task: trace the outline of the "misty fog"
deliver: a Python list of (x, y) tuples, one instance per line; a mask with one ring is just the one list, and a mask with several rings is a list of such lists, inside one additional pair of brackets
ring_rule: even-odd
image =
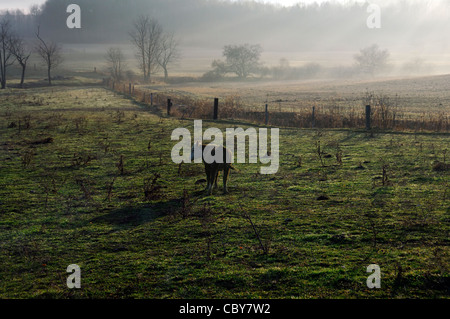
[(63, 44), (66, 54), (71, 58), (65, 59), (65, 67), (100, 68), (106, 49), (112, 46), (120, 46), (125, 53), (130, 67), (135, 66), (134, 52), (128, 35), (137, 16), (145, 14), (157, 19), (164, 29), (174, 33), (180, 43), (181, 59), (171, 67), (173, 74), (198, 76), (210, 70), (212, 61), (221, 58), (223, 46), (231, 44), (259, 44), (263, 49), (261, 61), (265, 67), (278, 67), (282, 61), (288, 62), (289, 67), (300, 68), (313, 64), (319, 66), (321, 70), (332, 70), (333, 74), (345, 76), (354, 64), (354, 57), (360, 49), (375, 44), (389, 51), (389, 74), (413, 75), (428, 74), (441, 74), (450, 72), (450, 49), (447, 31), (450, 18), (450, 1), (405, 1), (381, 4), (381, 28), (369, 29), (366, 22), (370, 15), (367, 11), (368, 3), (352, 3), (345, 5), (332, 2), (323, 4), (302, 5), (283, 7), (247, 1), (234, 2), (215, 0), (80, 0), (76, 3), (82, 8), (82, 29), (68, 29), (66, 25), (67, 14), (66, 9), (72, 0), (48, 0), (45, 4), (32, 10), (30, 16), (13, 9), (1, 14), (13, 22), (17, 31), (32, 43), (37, 24), (41, 26), (42, 34)]

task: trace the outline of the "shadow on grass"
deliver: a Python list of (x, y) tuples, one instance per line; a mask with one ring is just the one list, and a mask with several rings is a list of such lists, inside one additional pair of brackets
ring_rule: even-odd
[(178, 199), (172, 199), (174, 200), (165, 201), (153, 204), (143, 204), (136, 206), (129, 206), (107, 211), (102, 216), (96, 217), (91, 220), (92, 223), (103, 224), (107, 224), (122, 229), (134, 227), (147, 223), (152, 222), (159, 218), (166, 216), (182, 208), (182, 201)]
[[(89, 221), (95, 224), (104, 224), (119, 228), (120, 229), (125, 229), (134, 227), (151, 222), (163, 217), (180, 213), (183, 215), (183, 210), (190, 210), (199, 201), (212, 201), (215, 196), (224, 196), (221, 189), (214, 190), (214, 194), (210, 196), (206, 196), (205, 191), (202, 186), (202, 189), (190, 192), (184, 197), (161, 200), (157, 202), (142, 203), (137, 205), (130, 206), (126, 206), (118, 208), (104, 209), (102, 215), (94, 218)], [(235, 192), (234, 188), (230, 186), (230, 192)]]

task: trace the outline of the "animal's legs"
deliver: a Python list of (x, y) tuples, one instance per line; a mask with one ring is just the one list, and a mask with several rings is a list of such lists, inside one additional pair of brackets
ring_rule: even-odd
[(230, 172), (230, 168), (229, 167), (225, 167), (224, 169), (223, 176), (223, 190), (224, 194), (227, 194), (228, 193), (227, 186), (227, 180)]
[(209, 191), (210, 187), (210, 172), (208, 168), (209, 167), (205, 167), (205, 169), (207, 180), (207, 185), (205, 189), (205, 191)]

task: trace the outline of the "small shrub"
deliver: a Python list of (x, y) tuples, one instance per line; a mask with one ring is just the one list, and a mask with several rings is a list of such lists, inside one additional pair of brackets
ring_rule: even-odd
[(80, 188), (83, 193), (86, 200), (91, 200), (92, 198), (92, 181), (85, 178), (80, 177), (76, 177), (75, 180), (76, 183)]
[(145, 200), (149, 201), (152, 200), (156, 199), (160, 197), (160, 191), (164, 188), (166, 187), (159, 185), (158, 180), (161, 176), (157, 173), (156, 173), (152, 176), (154, 177), (145, 178), (143, 183), (144, 195)]
[(125, 156), (121, 155), (117, 164), (116, 165), (116, 166), (118, 169), (120, 175), (124, 175), (125, 174), (124, 161), (124, 157)]
[(29, 130), (31, 127), (31, 116), (29, 115), (27, 115), (22, 118), (22, 121), (19, 121), (19, 129)]
[(125, 112), (121, 110), (117, 110), (115, 114), (114, 118), (117, 124), (122, 124), (124, 120), (125, 116)]
[(433, 165), (433, 170), (438, 172), (442, 172), (449, 171), (450, 169), (450, 164), (447, 164), (442, 162), (436, 161)]
[(385, 186), (391, 185), (391, 183), (388, 176), (388, 172), (389, 164), (384, 163), (382, 167), (382, 185)]
[(114, 178), (111, 182), (107, 183), (106, 182), (107, 195), (105, 199), (105, 201), (106, 201), (110, 202), (111, 200), (113, 188), (114, 184), (116, 180), (116, 177), (114, 177)]
[(83, 116), (81, 116), (74, 119), (73, 122), (78, 133), (82, 133), (86, 130), (87, 126), (87, 118)]
[(85, 166), (89, 165), (90, 162), (97, 159), (98, 158), (94, 155), (86, 153), (74, 153), (72, 160), (72, 166), (76, 167)]
[(35, 154), (33, 150), (29, 149), (25, 151), (24, 151), (21, 156), (22, 167), (24, 168), (28, 168), (31, 164), (34, 158)]

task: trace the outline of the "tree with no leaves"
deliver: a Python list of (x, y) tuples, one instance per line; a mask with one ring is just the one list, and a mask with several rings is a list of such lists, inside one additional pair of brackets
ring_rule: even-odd
[(178, 43), (175, 38), (173, 34), (163, 34), (161, 38), (160, 49), (161, 47), (161, 53), (160, 51), (158, 62), (164, 71), (164, 76), (166, 83), (168, 79), (168, 65), (176, 61), (180, 58), (180, 54), (178, 50)]
[(151, 76), (157, 71), (160, 66), (159, 61), (161, 50), (162, 28), (158, 22), (158, 21), (147, 16), (139, 16), (135, 22), (132, 30), (129, 34), (132, 43), (136, 49), (136, 56), (139, 61), (139, 66), (143, 73), (144, 81), (148, 83), (151, 79)]
[(5, 89), (6, 87), (7, 68), (14, 63), (13, 56), (11, 52), (12, 34), (10, 23), (5, 17), (4, 19), (0, 21), (0, 77), (1, 89)]
[(28, 50), (23, 38), (17, 36), (13, 36), (11, 40), (11, 45), (10, 49), (11, 53), (16, 59), (22, 68), (21, 79), (20, 87), (21, 86), (22, 88), (24, 84), (25, 74), (28, 60), (31, 56), (31, 52), (32, 51)]
[(110, 71), (112, 78), (116, 81), (120, 81), (122, 78), (125, 58), (120, 48), (111, 48), (107, 51), (106, 58), (108, 64), (108, 68)]
[(52, 84), (51, 79), (51, 70), (55, 68), (62, 63), (62, 57), (61, 52), (62, 50), (58, 43), (51, 41), (45, 41), (40, 35), (40, 27), (37, 28), (36, 36), (39, 40), (37, 44), (35, 49), (37, 53), (42, 59), (47, 68), (48, 80), (49, 86), (53, 85)]
[(149, 22), (149, 18), (144, 16), (139, 16), (135, 22), (133, 30), (129, 34), (132, 43), (136, 49), (136, 57), (138, 58), (139, 62), (140, 69), (142, 70), (145, 82), (149, 81), (147, 80), (146, 54), (146, 45), (148, 26)]
[(159, 59), (161, 52), (161, 44), (162, 32), (163, 34), (162, 28), (157, 20), (150, 19), (149, 27), (148, 29), (147, 36), (146, 57), (148, 77), (148, 81), (152, 80), (151, 79), (151, 75), (157, 71), (160, 67), (159, 63)]

